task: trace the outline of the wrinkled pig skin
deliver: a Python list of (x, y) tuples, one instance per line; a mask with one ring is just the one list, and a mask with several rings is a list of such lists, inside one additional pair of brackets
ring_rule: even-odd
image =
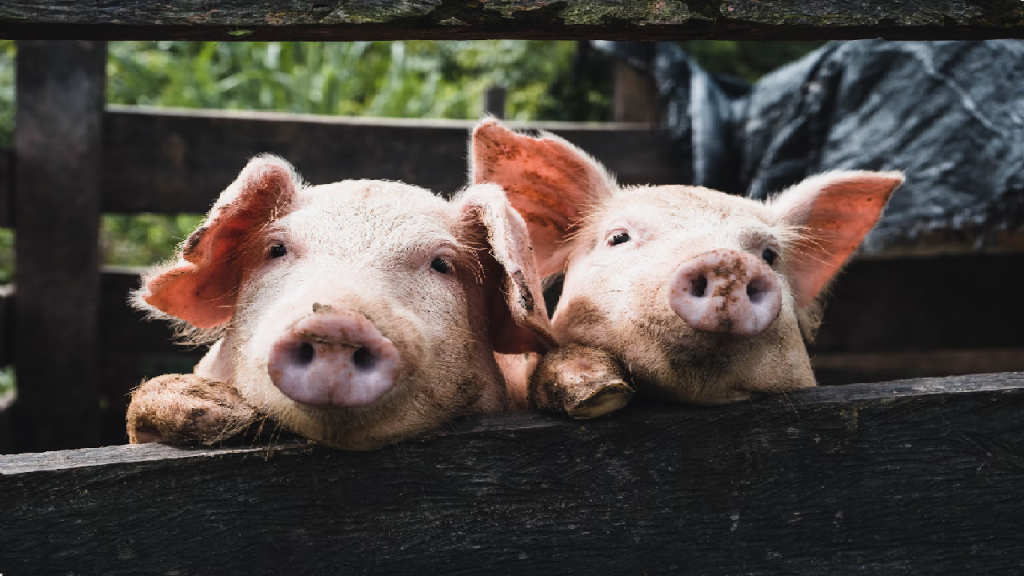
[[(633, 383), (642, 395), (689, 403), (711, 405), (746, 399), (754, 392), (782, 392), (816, 385), (802, 337), (812, 339), (820, 320), (821, 301), (829, 283), (879, 217), (892, 192), (904, 181), (901, 173), (855, 171), (831, 172), (811, 177), (763, 203), (691, 185), (622, 187), (595, 160), (564, 140), (549, 134), (534, 137), (513, 132), (494, 119), (483, 120), (473, 132), (472, 182), (499, 184), (528, 224), (541, 276), (564, 273), (563, 290), (552, 320), (558, 342), (600, 349), (619, 363), (622, 379)], [(550, 352), (534, 374), (555, 374), (544, 363), (566, 359)], [(571, 386), (576, 376), (570, 373), (561, 379)]]
[(444, 423), (459, 415), (524, 408), (526, 381), (507, 381), (498, 363), (541, 352), (554, 343), (524, 222), (495, 185), (471, 186), (448, 202), (420, 188), (394, 182), (361, 180), (307, 187), (286, 162), (270, 155), (254, 158), (215, 204), (205, 222), (182, 245), (178, 260), (147, 273), (135, 303), (155, 316), (176, 321), (189, 341), (214, 343), (192, 375), (171, 375), (151, 380), (134, 392), (128, 418), (130, 441), (211, 444), (238, 433), (255, 420), (268, 418), (292, 433), (341, 449), (372, 449)]

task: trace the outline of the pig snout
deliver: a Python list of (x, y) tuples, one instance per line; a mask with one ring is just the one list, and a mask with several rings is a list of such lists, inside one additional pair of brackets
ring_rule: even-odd
[(752, 336), (760, 333), (773, 323), (779, 315), (782, 298), (780, 284), (773, 270), (761, 260), (750, 254), (733, 250), (721, 249), (702, 254), (681, 265), (672, 276), (669, 296), (671, 308), (694, 330)]
[(330, 405), (344, 407), (358, 407), (370, 405), (392, 388), (399, 366), (399, 354), (397, 348), (365, 317), (355, 314), (324, 313), (314, 306), (314, 314), (301, 320), (279, 338), (272, 346), (268, 364), (268, 371), (275, 386), (290, 399), (306, 405)]

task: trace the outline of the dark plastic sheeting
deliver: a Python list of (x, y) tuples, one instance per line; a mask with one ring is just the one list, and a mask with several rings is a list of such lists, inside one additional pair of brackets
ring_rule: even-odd
[(981, 244), (996, 231), (1024, 228), (1024, 42), (1010, 39), (978, 42), (893, 42), (871, 40), (832, 43), (770, 74), (752, 86), (709, 75), (674, 44), (599, 43), (602, 47), (653, 73), (665, 105), (665, 124), (677, 143), (682, 181), (762, 199), (812, 174), (837, 169), (904, 170), (908, 182), (894, 196), (881, 222), (865, 242), (864, 252), (878, 252), (896, 243), (909, 242), (932, 230), (962, 231)]

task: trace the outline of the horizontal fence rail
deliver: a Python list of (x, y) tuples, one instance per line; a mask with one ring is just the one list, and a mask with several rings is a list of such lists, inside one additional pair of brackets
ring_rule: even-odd
[[(105, 123), (103, 211), (108, 212), (206, 212), (221, 191), (234, 180), (249, 158), (262, 152), (278, 154), (294, 164), (302, 175), (314, 185), (359, 178), (400, 180), (448, 195), (466, 185), (468, 170), (468, 139), (475, 121), (374, 119), (275, 113), (153, 109), (109, 106)], [(530, 123), (530, 127), (551, 130), (601, 159), (625, 183), (677, 184), (680, 178), (667, 135), (647, 124), (583, 123)]]
[(368, 453), (337, 452), (307, 444), (194, 450), (152, 445), (0, 456), (0, 563), (5, 573), (200, 574), (298, 573), (473, 574), (483, 573), (584, 574), (1012, 574), (1020, 571), (1024, 548), (1024, 374), (992, 375), (809, 389), (778, 398), (711, 408), (635, 404), (608, 418), (584, 423), (529, 413), (474, 418), (395, 446)]
[(708, 2), (629, 0), (569, 0), (551, 3), (544, 0), (447, 0), (443, 2), (308, 0), (135, 0), (128, 2), (82, 2), (78, 0), (7, 0), (0, 5), (0, 38), (17, 39), (171, 40), (299, 40), (322, 41), (357, 40), (518, 38), (523, 39), (610, 39), (633, 40), (734, 39), (761, 40), (884, 38), (899, 39), (949, 39), (1016, 38), (1024, 36), (1024, 15), (1017, 1), (951, 2), (944, 0), (917, 0), (913, 2), (865, 3), (844, 1), (796, 0), (761, 2), (754, 0), (723, 0)]

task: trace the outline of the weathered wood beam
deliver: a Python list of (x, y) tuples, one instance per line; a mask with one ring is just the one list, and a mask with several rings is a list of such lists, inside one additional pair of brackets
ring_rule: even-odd
[(13, 204), (14, 194), (14, 151), (6, 148), (0, 148), (0, 228), (13, 227), (13, 218), (14, 208)]
[(0, 457), (0, 565), (13, 574), (74, 573), (132, 574), (367, 573), (694, 574), (1009, 574), (1019, 572), (1024, 543), (1024, 374), (1004, 374), (805, 390), (785, 397), (711, 408), (635, 405), (603, 421), (577, 422), (530, 413), (475, 418), (390, 448), (368, 453), (342, 453), (304, 444), (258, 448), (183, 450), (160, 446), (132, 446)]
[(98, 445), (98, 341), (99, 257), (98, 234), (100, 213), (103, 117), (105, 96), (106, 44), (102, 42), (61, 42), (27, 41), (18, 44), (17, 66), (16, 159), (16, 259), (15, 282), (18, 287), (13, 313), (17, 334), (13, 341), (19, 394), (15, 419), (22, 450), (44, 450)]
[(949, 2), (945, 0), (918, 0), (895, 3), (867, 3), (844, 0), (788, 0), (769, 2), (750, 0), (721, 0), (710, 2), (688, 2), (681, 0), (565, 0), (551, 3), (544, 0), (415, 0), (179, 0), (171, 3), (163, 0), (109, 1), (85, 3), (75, 0), (6, 0), (0, 7), (0, 38), (31, 39), (178, 40), (304, 40), (319, 41), (413, 39), (481, 39), (490, 38), (668, 40), (695, 39), (849, 39), (854, 38), (935, 39), (1015, 38), (1024, 36), (1024, 12), (1016, 0)]
[[(152, 109), (110, 106), (105, 125), (103, 211), (108, 212), (206, 212), (223, 189), (232, 182), (250, 157), (263, 152), (279, 154), (294, 164), (306, 179), (316, 185), (354, 178), (401, 180), (442, 193), (452, 193), (466, 185), (468, 138), (475, 121), (354, 118), (260, 112)], [(667, 135), (646, 124), (594, 124), (553, 122), (529, 125), (557, 133), (601, 159), (625, 183), (677, 184), (680, 179)]]

